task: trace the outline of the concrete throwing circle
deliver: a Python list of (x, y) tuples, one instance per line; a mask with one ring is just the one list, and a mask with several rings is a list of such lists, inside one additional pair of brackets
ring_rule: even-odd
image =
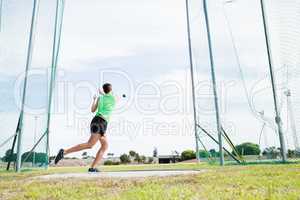
[(110, 172), (90, 173), (74, 173), (54, 174), (40, 176), (37, 178), (49, 180), (50, 179), (59, 179), (78, 178), (82, 179), (97, 178), (134, 178), (155, 177), (162, 177), (171, 176), (186, 175), (197, 174), (201, 172), (202, 171), (190, 170), (185, 170), (181, 171), (179, 170), (176, 170), (172, 171), (132, 171), (114, 172)]

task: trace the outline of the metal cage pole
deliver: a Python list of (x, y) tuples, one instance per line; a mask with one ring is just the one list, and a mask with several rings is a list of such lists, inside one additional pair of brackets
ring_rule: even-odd
[(197, 129), (197, 122), (196, 103), (195, 86), (194, 77), (194, 73), (193, 56), (192, 51), (191, 34), (190, 21), (189, 4), (189, 0), (186, 0), (186, 9), (187, 25), (188, 43), (188, 48), (189, 52), (188, 57), (189, 55), (189, 62), (191, 75), (192, 89), (192, 94), (193, 108), (194, 126), (195, 135), (196, 147), (196, 157), (198, 162), (200, 162), (199, 149), (199, 143), (198, 143), (200, 139), (198, 136)]
[(279, 138), (280, 142), (281, 150), (282, 161), (285, 162), (287, 161), (287, 152), (286, 147), (285, 140), (282, 127), (282, 122), (278, 104), (278, 97), (276, 83), (276, 79), (275, 74), (273, 68), (274, 64), (273, 63), (271, 48), (271, 43), (269, 37), (269, 31), (267, 23), (267, 16), (265, 10), (265, 5), (264, 0), (260, 0), (262, 15), (263, 20), (264, 32), (265, 36), (268, 59), (269, 68), (271, 79), (273, 97), (275, 112), (276, 116), (275, 121), (277, 125), (278, 129)]
[(18, 131), (17, 150), (16, 169), (17, 172), (20, 172), (21, 168), (22, 156), (22, 139), (23, 126), (22, 128), (23, 121), (24, 109), (26, 97), (26, 92), (28, 76), (29, 67), (31, 66), (33, 50), (34, 36), (35, 29), (36, 27), (38, 12), (39, 4), (39, 0), (34, 0), (33, 7), (31, 23), (29, 39), (27, 54), (27, 59), (26, 63), (25, 76), (23, 91), (21, 109), (20, 118), (18, 126)]
[(57, 68), (59, 52), (60, 47), (61, 35), (63, 19), (64, 9), (64, 0), (57, 0), (56, 7), (56, 12), (54, 30), (54, 34), (53, 45), (52, 54), (51, 73), (51, 77), (49, 87), (48, 105), (47, 114), (47, 120), (46, 133), (47, 141), (46, 145), (47, 163), (46, 168), (48, 168), (49, 162), (50, 147), (49, 144), (49, 135), (50, 131), (49, 131), (51, 116), (51, 111), (53, 95), (53, 91), (55, 86), (55, 79)]
[(218, 97), (216, 79), (216, 75), (215, 71), (214, 58), (212, 48), (212, 44), (210, 28), (208, 13), (207, 2), (207, 0), (203, 0), (203, 5), (205, 18), (207, 33), (207, 37), (209, 50), (210, 62), (211, 70), (211, 74), (212, 82), (213, 86), (214, 100), (216, 115), (216, 119), (218, 135), (218, 139), (220, 156), (220, 165), (223, 166), (224, 164), (224, 154), (223, 150), (222, 133), (222, 129), (220, 117), (220, 113), (218, 101)]

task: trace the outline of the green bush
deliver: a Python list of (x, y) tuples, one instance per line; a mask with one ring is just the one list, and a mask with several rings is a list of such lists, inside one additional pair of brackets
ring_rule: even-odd
[[(259, 155), (261, 151), (259, 145), (257, 144), (252, 143), (248, 142), (247, 143), (243, 143), (239, 145), (236, 146), (236, 148), (239, 154), (242, 155)], [(235, 154), (234, 152), (231, 153)]]
[(214, 149), (210, 149), (209, 152), (212, 157), (220, 157), (220, 153), (218, 152)]
[(198, 154), (199, 152), (199, 157), (202, 158), (208, 158), (209, 157), (209, 153), (207, 151), (203, 150), (199, 150)]
[(46, 163), (47, 161), (47, 154), (45, 153), (34, 152), (30, 153), (31, 152), (25, 152), (22, 156), (22, 162), (33, 162), (34, 159), (35, 161), (35, 163)]
[(146, 158), (147, 160), (146, 156), (142, 155), (141, 157), (140, 155), (140, 159), (142, 163), (146, 163)]
[(185, 150), (187, 151), (183, 151), (181, 155), (181, 159), (182, 161), (194, 159), (196, 158), (196, 154), (195, 151), (191, 150)]
[(153, 157), (149, 157), (148, 160), (147, 164), (148, 162), (148, 164), (152, 164), (154, 160), (154, 158)]
[(4, 162), (15, 162), (16, 160), (17, 154), (15, 153), (11, 155), (12, 152), (11, 149), (8, 149), (6, 152), (4, 158), (3, 156), (1, 160)]
[(131, 162), (130, 157), (130, 156), (126, 154), (122, 154), (120, 157), (121, 162), (122, 164), (126, 164)]
[(104, 162), (104, 165), (120, 165), (120, 162), (116, 162), (109, 160), (108, 160)]
[(131, 150), (130, 152), (129, 150), (129, 154), (133, 159), (135, 157), (137, 153), (135, 151)]
[(277, 148), (273, 146), (274, 147), (269, 147), (264, 150), (262, 154), (265, 156), (267, 156), (268, 159), (275, 159), (279, 157), (280, 155), (280, 148)]

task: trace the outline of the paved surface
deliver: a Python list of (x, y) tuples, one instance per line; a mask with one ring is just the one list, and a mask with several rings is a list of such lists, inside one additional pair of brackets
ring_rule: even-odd
[(201, 171), (186, 170), (182, 171), (177, 171), (173, 170), (175, 171), (136, 171), (116, 172), (111, 172), (91, 173), (72, 173), (56, 174), (46, 175), (38, 177), (38, 178), (43, 179), (60, 179), (75, 178), (79, 178), (83, 179), (88, 178), (86, 179), (93, 178), (133, 178), (154, 177), (164, 177), (168, 176), (185, 175), (201, 173)]

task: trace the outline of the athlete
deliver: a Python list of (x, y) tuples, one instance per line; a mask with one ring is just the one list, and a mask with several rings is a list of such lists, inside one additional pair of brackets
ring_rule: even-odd
[(112, 85), (108, 83), (103, 85), (103, 93), (100, 88), (99, 91), (100, 96), (97, 98), (96, 94), (93, 98), (93, 103), (91, 107), (91, 113), (97, 112), (95, 116), (92, 120), (90, 125), (90, 129), (91, 135), (89, 139), (86, 143), (79, 144), (68, 149), (60, 149), (55, 159), (55, 165), (68, 154), (80, 151), (87, 149), (91, 149), (99, 140), (102, 145), (96, 155), (96, 157), (87, 172), (100, 172), (96, 167), (98, 163), (102, 160), (104, 154), (108, 148), (108, 142), (105, 134), (107, 129), (107, 127), (111, 114), (115, 107), (116, 102), (116, 98), (112, 95)]

